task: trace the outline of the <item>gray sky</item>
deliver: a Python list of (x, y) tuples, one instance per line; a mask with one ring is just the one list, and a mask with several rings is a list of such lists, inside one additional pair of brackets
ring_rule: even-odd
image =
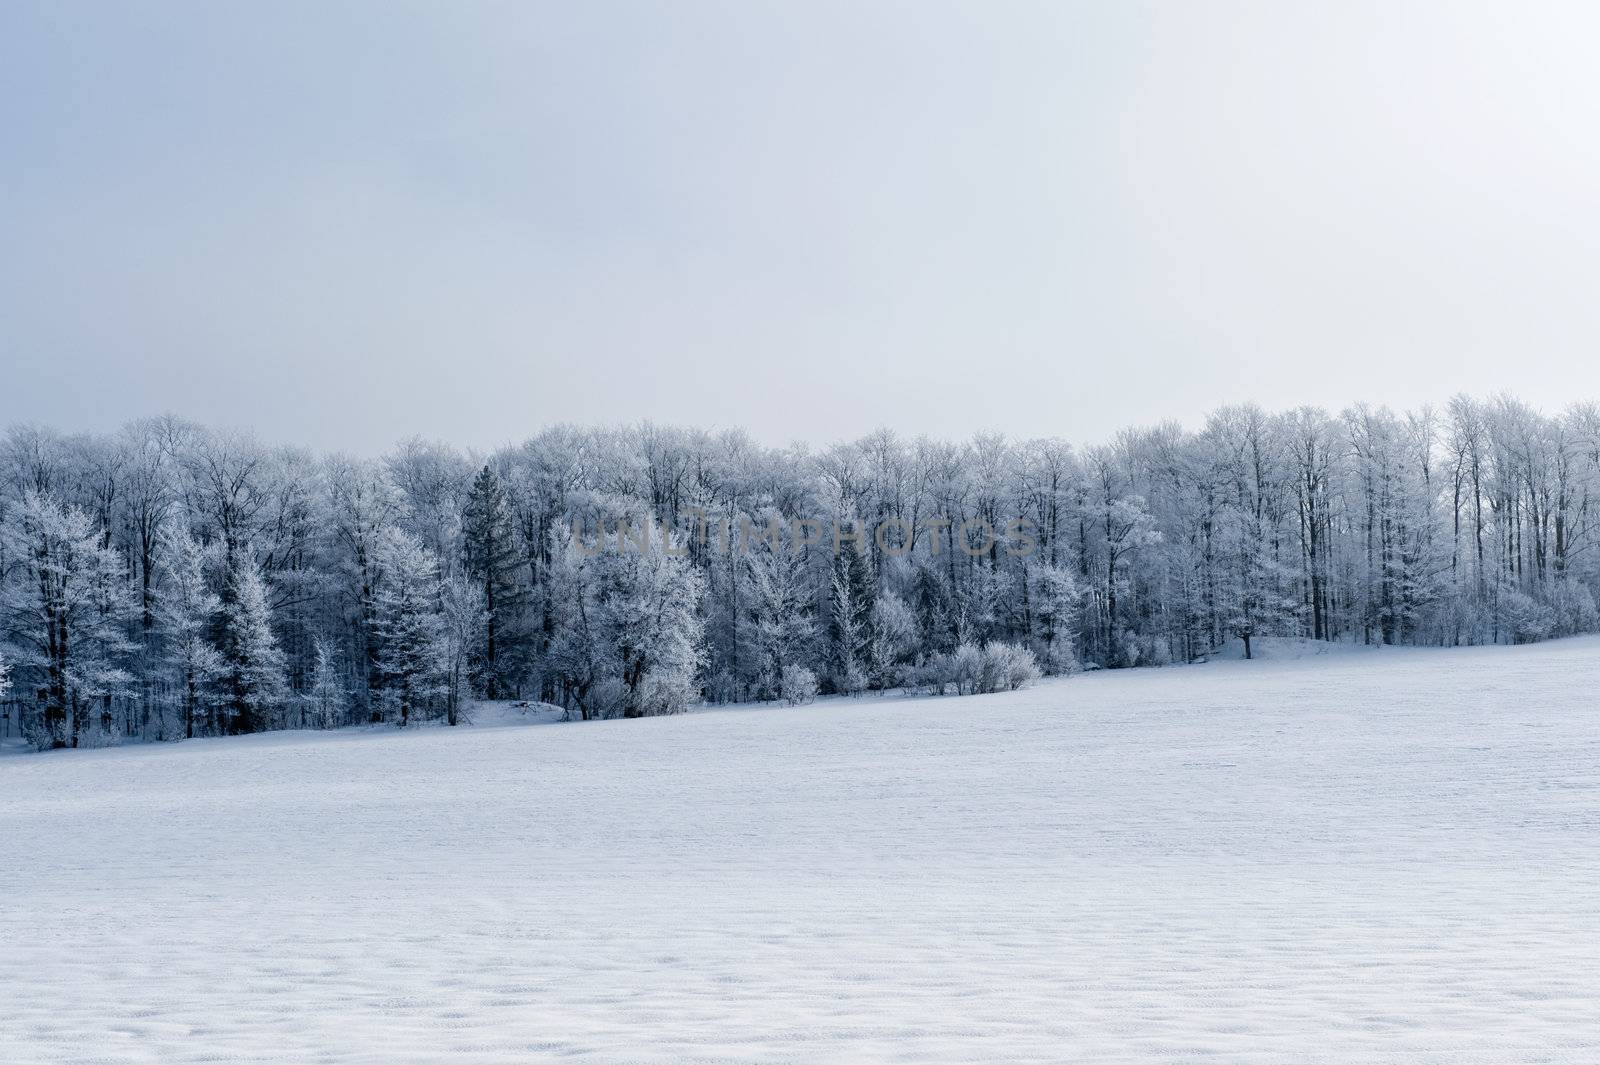
[(1097, 441), (1128, 424), (1198, 417), (1224, 401), (1338, 406), (1359, 398), (1402, 406), (1507, 388), (1548, 409), (1600, 395), (1600, 73), (1591, 54), (1600, 19), (1592, 5), (1100, 3), (364, 3), (8, 2), (0, 7), (0, 418), (96, 429), (162, 410), (320, 446), (375, 452), (414, 432), (480, 447), (521, 438), (552, 422), (664, 421), (748, 428), (767, 442), (848, 437), (877, 426), (956, 437), (981, 429)]

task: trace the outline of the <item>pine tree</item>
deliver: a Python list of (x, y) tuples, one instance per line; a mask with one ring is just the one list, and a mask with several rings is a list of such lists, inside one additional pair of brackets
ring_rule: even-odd
[(218, 731), (224, 733), (257, 731), (270, 727), (286, 693), (287, 685), (284, 672), (285, 658), (272, 627), (272, 611), (258, 565), (242, 551), (235, 558), (234, 571), (230, 579), (231, 601), (225, 604), (223, 616), (223, 652), (228, 706)]
[(933, 564), (917, 565), (912, 581), (910, 605), (917, 619), (920, 645), (924, 656), (946, 654), (954, 650), (957, 642), (949, 594), (943, 578)]
[(500, 699), (509, 688), (507, 682), (508, 666), (515, 656), (523, 594), (517, 575), (525, 560), (516, 542), (512, 512), (500, 479), (487, 464), (474, 481), (467, 502), (463, 524), (464, 564), (467, 575), (482, 589), (484, 616), (481, 657), (482, 683), (487, 699)]
[(851, 543), (845, 543), (835, 551), (831, 566), (829, 635), (830, 639), (834, 689), (841, 692), (852, 693), (869, 686), (876, 590), (868, 558)]
[(314, 643), (314, 661), (310, 689), (305, 698), (305, 702), (311, 713), (314, 727), (326, 729), (333, 727), (342, 722), (348, 703), (348, 692), (343, 682), (331, 648), (326, 640), (319, 638)]
[(378, 638), (377, 669), (383, 700), (396, 711), (400, 727), (408, 724), (413, 710), (439, 689), (437, 644), (438, 640), (438, 570), (436, 558), (410, 535), (392, 527), (385, 531), (378, 544), (379, 581), (374, 598), (374, 631)]

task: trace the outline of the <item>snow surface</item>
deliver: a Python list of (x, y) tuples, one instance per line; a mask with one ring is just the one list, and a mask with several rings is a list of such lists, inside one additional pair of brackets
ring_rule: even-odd
[(0, 1062), (787, 1062), (1596, 1062), (1600, 1048), (1600, 639), (1518, 648), (1370, 652), (1089, 675), (995, 697), (865, 700), (610, 723), (269, 736), (0, 759)]

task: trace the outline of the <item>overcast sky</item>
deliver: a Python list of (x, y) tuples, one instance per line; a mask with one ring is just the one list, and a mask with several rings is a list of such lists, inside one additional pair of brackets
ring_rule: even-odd
[(1548, 410), (1600, 394), (1600, 18), (1592, 5), (1336, 3), (708, 3), (122, 3), (10, 0), (0, 6), (0, 419), (102, 429), (157, 411), (255, 428), (266, 438), (375, 453), (413, 432), (480, 447), (520, 439), (551, 422), (659, 421), (746, 427), (768, 442), (846, 438), (878, 426), (954, 437), (983, 429), (1096, 441), (1129, 424), (1198, 419), (1221, 402), (1412, 404), (1508, 388)]

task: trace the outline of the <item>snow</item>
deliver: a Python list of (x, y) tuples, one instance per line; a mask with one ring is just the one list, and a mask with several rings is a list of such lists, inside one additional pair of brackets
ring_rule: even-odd
[(1600, 1048), (1600, 638), (1519, 648), (1369, 651), (1087, 675), (993, 697), (837, 700), (804, 707), (585, 724), (285, 734), (0, 760), (0, 1062), (607, 1062), (1594, 1062)]

